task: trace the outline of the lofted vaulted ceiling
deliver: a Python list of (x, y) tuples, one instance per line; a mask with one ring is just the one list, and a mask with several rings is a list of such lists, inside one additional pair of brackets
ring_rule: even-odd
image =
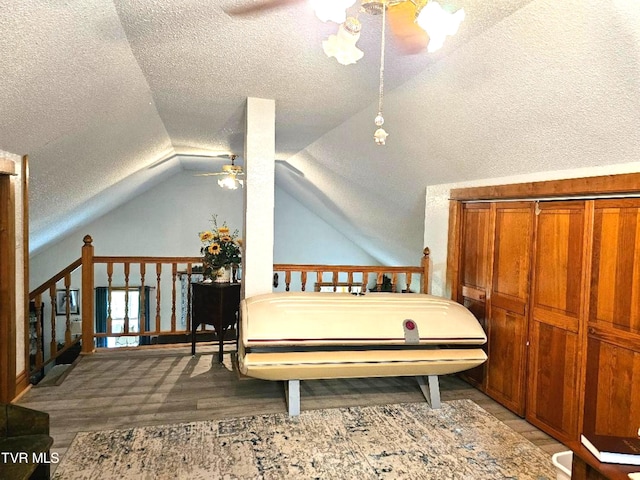
[(403, 56), (389, 37), (385, 73), (384, 125), (390, 135), (384, 148), (373, 144), (377, 106), (380, 33), (380, 17), (361, 16), (363, 31), (359, 45), (366, 55), (355, 65), (343, 66), (323, 55), (321, 43), (337, 26), (320, 22), (305, 1), (258, 15), (229, 16), (223, 10), (256, 0), (0, 0), (0, 150), (30, 155), (31, 245), (34, 251), (165, 179), (180, 169), (212, 164), (199, 157), (243, 150), (244, 107), (247, 96), (276, 100), (276, 152), (278, 185), (386, 263), (413, 263), (422, 245), (425, 189), (426, 185), (531, 172), (640, 161), (640, 3), (636, 0), (449, 0), (456, 9), (464, 7), (467, 15), (458, 33), (438, 52)]

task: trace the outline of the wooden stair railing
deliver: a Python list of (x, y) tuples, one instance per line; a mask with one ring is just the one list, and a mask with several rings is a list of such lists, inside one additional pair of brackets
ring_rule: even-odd
[[(50, 311), (50, 322), (42, 329), (38, 320), (36, 328), (37, 349), (31, 370), (32, 374), (42, 369), (81, 340), (83, 354), (90, 354), (96, 350), (95, 339), (109, 337), (181, 335), (189, 334), (191, 329), (189, 289), (177, 291), (177, 283), (189, 285), (198, 272), (194, 268), (202, 264), (202, 257), (103, 256), (94, 256), (93, 238), (87, 234), (83, 239), (82, 256), (31, 292), (28, 299), (34, 303), (38, 315), (42, 314), (44, 304)], [(308, 279), (314, 278), (314, 291), (319, 284), (333, 286), (334, 291), (343, 284), (351, 291), (352, 286), (358, 285), (365, 290), (373, 278), (375, 291), (382, 291), (385, 276), (390, 276), (391, 290), (410, 291), (416, 277), (420, 277), (419, 293), (428, 293), (430, 268), (429, 249), (425, 247), (420, 266), (379, 266), (274, 264), (274, 272), (284, 272), (285, 289), (289, 291), (292, 286), (292, 274), (299, 273), (301, 291), (307, 290)], [(70, 292), (73, 284), (72, 276), (79, 268), (81, 272), (80, 288), (82, 333), (74, 338), (71, 326)], [(140, 307), (139, 323), (138, 328), (130, 329), (129, 323), (128, 298), (132, 291), (138, 291), (140, 305), (146, 305), (146, 291), (154, 292), (155, 300), (146, 313), (150, 318), (145, 318), (145, 309)], [(107, 323), (105, 332), (95, 333), (95, 289), (98, 285), (107, 288)], [(124, 324), (121, 332), (114, 332), (111, 315), (111, 297), (115, 290), (124, 290), (125, 299)], [(58, 290), (66, 290), (64, 342), (57, 342), (56, 296)], [(179, 300), (184, 302), (184, 328), (178, 327), (176, 306)], [(49, 336), (49, 356), (45, 358), (45, 336)], [(170, 294), (162, 290), (169, 284)], [(331, 278), (330, 282), (326, 282), (325, 275)], [(96, 281), (95, 276), (103, 280)]]
[[(94, 338), (110, 337), (155, 336), (186, 334), (191, 332), (190, 309), (190, 294), (186, 296), (187, 306), (186, 311), (185, 328), (178, 328), (176, 307), (179, 297), (177, 288), (179, 273), (186, 275), (186, 283), (190, 284), (195, 273), (194, 267), (202, 264), (202, 257), (110, 256), (94, 256), (91, 236), (86, 235), (84, 240), (83, 255), (83, 262), (91, 266), (91, 272), (83, 277), (83, 291), (93, 291), (94, 286), (95, 269), (100, 266), (104, 266), (106, 273), (106, 288), (110, 306), (112, 293), (116, 290), (124, 290), (125, 306), (122, 332), (114, 332), (110, 307), (108, 308), (106, 332), (97, 334), (94, 330), (94, 318), (83, 318), (83, 337), (93, 339), (88, 342), (83, 342), (83, 353), (89, 353), (95, 350)], [(145, 305), (146, 286), (155, 290), (155, 303), (148, 313), (141, 307), (138, 330), (130, 331), (129, 294), (134, 291), (140, 292), (140, 304)], [(162, 287), (163, 272), (170, 277), (170, 300), (168, 314), (170, 320), (168, 328), (163, 329), (163, 300), (165, 293)], [(94, 302), (93, 296), (83, 296), (83, 312), (94, 312)], [(147, 313), (151, 318), (144, 318)], [(148, 320), (149, 328), (145, 328)], [(114, 280), (117, 276), (120, 280)]]
[[(315, 274), (314, 290), (316, 285), (328, 283), (333, 286), (333, 291), (337, 290), (338, 286), (346, 286), (349, 292), (354, 285), (362, 285), (362, 288), (366, 288), (370, 278), (375, 279), (375, 291), (382, 291), (384, 278), (388, 273), (391, 277), (391, 291), (396, 292), (400, 278), (403, 277), (403, 291), (410, 291), (414, 275), (420, 275), (420, 293), (428, 293), (429, 287), (430, 252), (428, 247), (424, 247), (420, 266), (366, 266), (344, 265), (298, 264), (274, 264), (274, 272), (284, 272), (285, 276), (284, 282), (286, 291), (290, 291), (292, 282), (292, 273), (299, 273), (301, 290), (306, 291), (310, 274)], [(324, 277), (325, 273), (331, 275), (331, 281), (327, 283)], [(341, 275), (346, 277), (346, 281), (340, 279)]]
[[(71, 312), (70, 297), (71, 275), (82, 266), (82, 259), (78, 259), (39, 286), (29, 293), (29, 301), (34, 303), (37, 320), (35, 324), (36, 346), (34, 361), (29, 367), (30, 375), (34, 374), (42, 369), (76, 344), (81, 338), (72, 339), (71, 330)], [(65, 328), (63, 348), (58, 348), (56, 321), (56, 304), (57, 284), (62, 281), (66, 291), (65, 310)], [(44, 359), (44, 331), (42, 327), (43, 304), (48, 301), (50, 308), (50, 322), (49, 326), (50, 334), (50, 345), (48, 359)], [(28, 317), (25, 326), (27, 332), (31, 332)]]

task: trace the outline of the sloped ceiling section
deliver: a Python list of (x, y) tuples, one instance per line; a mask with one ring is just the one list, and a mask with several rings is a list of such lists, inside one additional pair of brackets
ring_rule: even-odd
[(244, 107), (247, 96), (276, 99), (276, 151), (278, 184), (384, 263), (416, 263), (422, 247), (425, 185), (531, 172), (637, 161), (640, 157), (640, 3), (636, 0), (491, 0), (449, 0), (454, 8), (464, 7), (468, 15), (457, 36), (449, 39), (441, 52), (402, 56), (389, 37), (385, 75), (384, 118), (389, 137), (384, 148), (372, 144), (377, 103), (381, 17), (360, 16), (364, 28), (358, 45), (366, 54), (356, 65), (342, 66), (323, 55), (320, 44), (337, 26), (318, 21), (305, 1), (259, 15), (231, 17), (222, 8), (243, 5), (255, 0), (70, 0), (59, 2), (0, 0), (0, 114), (0, 149), (29, 154), (31, 171), (31, 248), (36, 251), (184, 168), (212, 168), (222, 161), (197, 161), (223, 152), (242, 153)]

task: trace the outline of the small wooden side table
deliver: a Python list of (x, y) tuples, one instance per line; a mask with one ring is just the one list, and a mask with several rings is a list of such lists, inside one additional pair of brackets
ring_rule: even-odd
[(191, 353), (195, 356), (196, 332), (198, 326), (206, 324), (214, 327), (219, 345), (218, 362), (223, 363), (223, 345), (226, 331), (236, 325), (240, 301), (240, 283), (211, 283), (195, 282), (191, 284), (192, 298), (192, 313), (191, 317), (192, 323), (191, 331), (192, 335), (192, 346)]
[(634, 472), (640, 472), (640, 465), (626, 465), (600, 462), (579, 442), (570, 442), (565, 444), (573, 451), (572, 470), (571, 480), (629, 480), (628, 474)]

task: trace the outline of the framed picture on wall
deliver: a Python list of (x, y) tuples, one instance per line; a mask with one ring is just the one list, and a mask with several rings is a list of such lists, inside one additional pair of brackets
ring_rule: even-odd
[[(56, 315), (66, 315), (67, 293), (66, 289), (56, 290)], [(79, 290), (75, 289), (76, 290), (69, 290), (69, 307), (71, 315), (79, 315), (79, 307), (78, 296)]]

